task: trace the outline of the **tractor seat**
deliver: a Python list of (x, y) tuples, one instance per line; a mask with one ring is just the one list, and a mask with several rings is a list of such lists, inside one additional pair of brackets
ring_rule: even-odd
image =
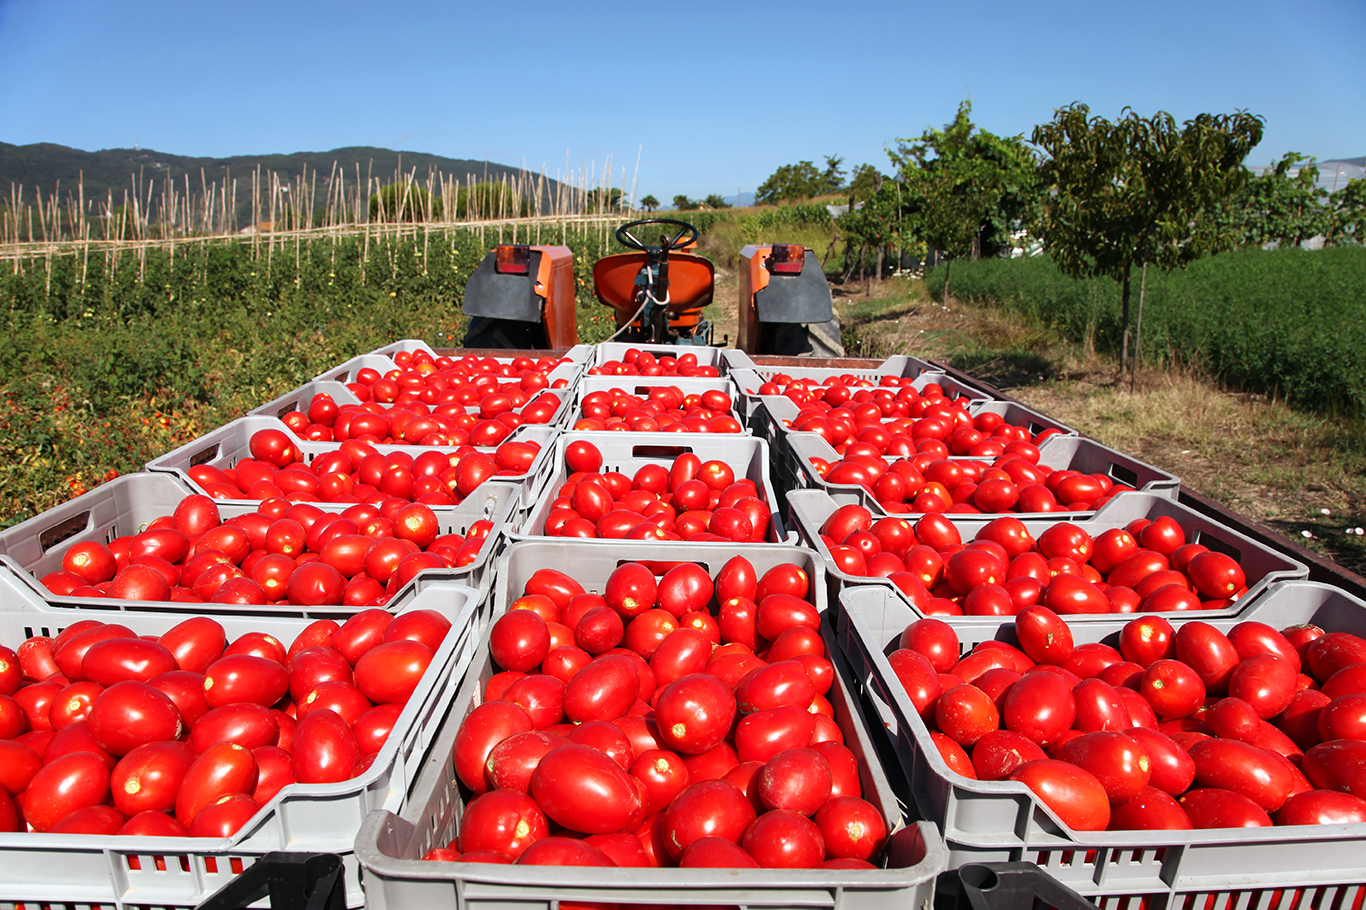
[[(710, 260), (703, 257), (685, 253), (675, 252), (670, 254), (668, 262), (669, 296), (668, 311), (672, 314), (703, 307), (712, 301), (714, 286), (714, 268)], [(634, 299), (635, 280), (648, 255), (643, 252), (631, 252), (611, 255), (598, 260), (593, 267), (594, 292), (601, 303), (630, 315), (640, 306)]]

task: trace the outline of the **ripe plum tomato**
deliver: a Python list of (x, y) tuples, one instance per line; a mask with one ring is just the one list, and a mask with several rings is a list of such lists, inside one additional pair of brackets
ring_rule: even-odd
[(643, 809), (636, 783), (612, 758), (595, 749), (578, 745), (569, 745), (550, 751), (541, 760), (531, 778), (530, 795), (550, 820), (571, 830), (586, 834), (604, 834), (627, 830), (640, 822)]
[(543, 662), (550, 649), (550, 635), (545, 621), (532, 610), (512, 610), (497, 619), (489, 634), (489, 648), (495, 662), (503, 669), (530, 672)]
[(1063, 823), (1074, 830), (1085, 831), (1105, 830), (1109, 823), (1111, 811), (1105, 788), (1094, 775), (1082, 768), (1065, 761), (1047, 759), (1024, 764), (1015, 770), (1009, 779), (1025, 783)]
[(200, 754), (186, 772), (176, 797), (175, 810), (176, 820), (186, 825), (204, 808), (225, 796), (250, 793), (259, 772), (254, 757), (250, 751), (234, 743), (218, 741)]
[(996, 706), (987, 695), (975, 686), (965, 684), (953, 687), (944, 692), (935, 703), (935, 720), (939, 730), (963, 747), (969, 747), (987, 733), (999, 728), (999, 715)]
[(1020, 733), (1036, 743), (1046, 746), (1058, 741), (1071, 727), (1076, 715), (1076, 702), (1067, 681), (1054, 673), (1032, 672), (1026, 674), (1007, 690), (1001, 712), (1001, 721), (1006, 728)]
[(1248, 797), (1232, 791), (1216, 788), (1194, 788), (1180, 797), (1179, 804), (1187, 815), (1194, 829), (1248, 827), (1269, 827), (1273, 824), (1270, 816)]
[(832, 777), (829, 765), (819, 753), (806, 748), (781, 751), (768, 761), (758, 773), (756, 782), (758, 795), (764, 807), (769, 810), (784, 809), (809, 817), (828, 801), (832, 784)]
[(665, 813), (663, 822), (664, 846), (670, 857), (677, 859), (689, 845), (705, 837), (719, 837), (732, 843), (738, 843), (756, 817), (756, 809), (735, 784), (722, 780), (705, 780), (690, 785), (678, 795)]
[(1056, 758), (1076, 765), (1088, 771), (1099, 780), (1112, 805), (1121, 805), (1137, 797), (1148, 784), (1151, 772), (1151, 763), (1145, 750), (1133, 739), (1121, 733), (1097, 731), (1073, 738), (1062, 745), (1055, 753)]
[(1036, 663), (1062, 666), (1072, 656), (1073, 640), (1069, 626), (1055, 613), (1044, 606), (1031, 606), (1016, 612), (1014, 620), (1014, 627), (1022, 650)]
[(886, 822), (872, 804), (860, 798), (846, 796), (832, 798), (818, 810), (813, 819), (820, 831), (825, 845), (827, 858), (852, 859), (867, 861), (880, 853), (886, 841), (887, 831)]
[(59, 822), (73, 812), (88, 807), (101, 805), (108, 797), (110, 785), (110, 770), (101, 757), (89, 752), (74, 752), (56, 758), (47, 763), (33, 776), (24, 792), (23, 809), (25, 819), (39, 832), (49, 831)]
[(489, 788), (485, 773), (486, 763), (494, 747), (516, 734), (533, 732), (533, 723), (524, 710), (512, 702), (495, 700), (485, 702), (471, 710), (458, 728), (453, 750), (456, 773), (461, 782), (476, 794), (485, 793)]
[(531, 845), (549, 835), (549, 825), (545, 816), (537, 805), (526, 793), (507, 790), (495, 790), (476, 797), (466, 807), (459, 823), (458, 850), (463, 853), (479, 850), (495, 850), (515, 860)]
[(433, 652), (425, 645), (416, 641), (402, 639), (383, 643), (365, 653), (355, 666), (355, 685), (373, 704), (402, 704), (410, 697), (433, 659)]
[(621, 654), (606, 654), (593, 661), (573, 676), (565, 688), (563, 705), (565, 715), (573, 722), (583, 723), (597, 720), (612, 721), (626, 714), (639, 696), (641, 677), (631, 659)]
[(810, 868), (820, 865), (825, 856), (825, 844), (819, 828), (814, 822), (798, 813), (778, 808), (765, 813), (750, 824), (744, 833), (741, 845), (762, 868)]
[(1109, 830), (1190, 830), (1192, 826), (1189, 818), (1179, 804), (1170, 794), (1152, 787), (1145, 787), (1134, 799), (1113, 807)]
[(1169, 659), (1162, 659), (1153, 663), (1145, 670), (1140, 687), (1141, 694), (1149, 702), (1158, 718), (1170, 719), (1187, 717), (1194, 713), (1204, 702), (1206, 695), (1205, 687), (1196, 671), (1180, 661)]
[(710, 750), (721, 744), (729, 733), (736, 713), (736, 699), (720, 679), (708, 673), (694, 673), (671, 682), (661, 690), (655, 705), (655, 715), (660, 737), (669, 748), (687, 755), (697, 755)]

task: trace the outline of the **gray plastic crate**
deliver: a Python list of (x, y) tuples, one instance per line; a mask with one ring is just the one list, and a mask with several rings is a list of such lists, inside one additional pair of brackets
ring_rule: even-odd
[[(17, 580), (30, 587), (33, 596), (59, 607), (107, 610), (170, 610), (184, 613), (205, 605), (56, 596), (37, 581), (48, 572), (60, 570), (63, 552), (73, 544), (90, 540), (106, 543), (118, 536), (137, 533), (155, 518), (172, 514), (177, 504), (196, 491), (173, 474), (148, 472), (126, 475), (57, 506), (0, 533), (0, 562), (15, 571)], [(442, 533), (466, 534), (471, 523), (486, 519), (496, 524), (473, 564), (464, 567), (423, 570), (410, 584), (419, 587), (436, 580), (462, 583), (486, 593), (492, 584), (494, 558), (505, 540), (499, 528), (513, 518), (520, 492), (516, 486), (489, 482), (460, 505), (436, 511)], [(255, 511), (260, 503), (218, 503), (222, 519)], [(340, 512), (350, 507), (346, 504), (314, 503), (320, 510)], [(301, 610), (305, 608), (254, 606), (245, 609), (264, 612)], [(336, 612), (342, 607), (306, 608)], [(215, 604), (213, 609), (231, 610), (229, 605)]]
[(332, 382), (321, 382), (313, 381), (305, 384), (293, 390), (249, 411), (247, 416), (266, 416), (281, 419), (291, 412), (298, 411), (306, 413), (314, 397), (319, 394), (329, 394), (339, 407), (346, 405), (357, 405), (361, 403), (344, 383)]
[(634, 349), (651, 353), (657, 357), (666, 356), (677, 358), (689, 353), (694, 354), (699, 366), (715, 367), (721, 376), (726, 375), (727, 365), (722, 349), (716, 347), (701, 345), (680, 345), (616, 342), (603, 342), (594, 346), (593, 354), (589, 359), (589, 368), (600, 367), (604, 364), (612, 361), (621, 362), (627, 352)]
[(737, 389), (728, 377), (687, 377), (665, 376), (654, 377), (632, 376), (599, 376), (585, 375), (579, 381), (566, 409), (562, 411), (561, 427), (570, 430), (582, 416), (582, 402), (587, 394), (600, 391), (607, 392), (616, 389), (644, 398), (648, 396), (651, 389), (659, 387), (676, 387), (686, 395), (703, 393), (709, 391), (722, 391), (732, 399), (731, 415), (744, 429), (742, 434), (715, 434), (729, 436), (748, 435), (747, 423), (739, 408)]
[(372, 355), (384, 356), (392, 358), (396, 353), (412, 353), (421, 352), (430, 356), (434, 359), (439, 356), (433, 348), (424, 341), (416, 339), (403, 339), (375, 349), (368, 353)]
[[(1179, 478), (1107, 447), (1092, 439), (1076, 436), (1052, 436), (1039, 445), (1039, 464), (1054, 469), (1071, 469), (1086, 474), (1103, 474), (1116, 483), (1126, 484), (1136, 490), (1176, 499), (1180, 488)], [(832, 484), (821, 478), (814, 468), (812, 457), (821, 458), (833, 463), (842, 457), (817, 433), (787, 433), (774, 448), (781, 483), (785, 482), (788, 489), (821, 489), (839, 504), (858, 504), (867, 508), (878, 518), (889, 514), (865, 488), (855, 484)], [(1073, 512), (1031, 513), (1010, 512), (991, 513), (990, 517), (1009, 515), (1023, 519), (1075, 520), (1094, 516), (1094, 510)], [(913, 520), (924, 513), (894, 513)], [(991, 458), (974, 459), (990, 464)]]
[[(1088, 518), (1074, 520), (1063, 517), (1022, 520), (1026, 528), (1035, 539), (1049, 527), (1067, 521), (1078, 525), (1093, 538), (1112, 528), (1121, 528), (1138, 518), (1171, 517), (1185, 530), (1188, 542), (1196, 542), (1229, 555), (1240, 562), (1247, 578), (1248, 592), (1234, 604), (1226, 609), (1200, 611), (1202, 617), (1238, 616), (1260, 592), (1276, 581), (1308, 577), (1307, 566), (1176, 501), (1153, 493), (1134, 492), (1116, 496)], [(833, 601), (839, 590), (852, 586), (875, 586), (899, 593), (893, 584), (885, 579), (849, 575), (836, 569), (820, 534), (820, 528), (839, 505), (821, 490), (802, 490), (789, 493), (787, 497), (792, 526), (803, 544), (818, 550), (825, 561)], [(958, 530), (964, 542), (970, 542), (985, 524), (1003, 515), (969, 515), (952, 513), (946, 515)], [(1068, 621), (1085, 623), (1106, 620), (1112, 614), (1077, 614), (1068, 617)], [(1155, 614), (1182, 617), (1186, 613)]]
[[(739, 368), (735, 368), (728, 374), (739, 390), (744, 403), (745, 416), (752, 420), (766, 397), (787, 398), (783, 395), (771, 396), (761, 395), (758, 390), (772, 376), (781, 372), (799, 378), (811, 374), (827, 374), (836, 377), (850, 374), (835, 369), (819, 368), (766, 369), (762, 372)], [(930, 384), (938, 384), (950, 399), (967, 398), (971, 401), (987, 400), (989, 393), (953, 379), (943, 372), (924, 371), (915, 374), (910, 386), (920, 392)], [(795, 417), (800, 406), (790, 414)], [(825, 379), (823, 375), (814, 378)]]
[[(475, 619), (479, 593), (461, 585), (443, 584), (399, 594), (385, 609), (396, 614), (418, 609), (436, 610), (452, 621), (452, 626), (371, 767), (356, 779), (333, 784), (292, 784), (285, 788), (231, 838), (97, 837), (58, 834), (0, 833), (0, 900), (36, 906), (101, 905), (119, 910), (150, 907), (193, 907), (268, 852), (279, 851), (337, 853), (344, 859), (347, 907), (364, 906), (353, 842), (366, 813), (377, 809), (402, 810), (432, 742), (477, 651), (478, 629)], [(78, 617), (72, 611), (9, 601), (0, 616), (0, 640), (14, 646), (30, 635), (54, 635)], [(244, 616), (214, 611), (210, 614), (224, 626), (230, 640), (248, 632), (265, 632), (290, 643), (312, 620), (294, 617)], [(124, 612), (108, 617), (141, 634), (160, 634), (184, 619), (186, 614)]]
[[(935, 878), (946, 862), (935, 826), (907, 819), (879, 762), (857, 700), (851, 696), (848, 671), (826, 626), (827, 647), (838, 674), (829, 695), (847, 744), (858, 756), (864, 795), (886, 816), (889, 830), (888, 869), (848, 871), (809, 869), (780, 870), (534, 867), (421, 861), (420, 857), (432, 846), (443, 846), (454, 837), (463, 806), (454, 771), (451, 745), (465, 714), (482, 700), (483, 687), (496, 668), (487, 657), (478, 658), (458, 696), (407, 809), (399, 813), (373, 812), (356, 838), (357, 855), (364, 869), (367, 906), (372, 910), (415, 908), (479, 910), (515, 906), (529, 910), (553, 910), (557, 901), (598, 901), (613, 905), (699, 904), (750, 907), (830, 907), (836, 910), (907, 910), (932, 906)], [(573, 570), (573, 576), (588, 588), (600, 588), (620, 559), (603, 559), (595, 552), (584, 552), (575, 559), (550, 562), (551, 567)], [(505, 599), (536, 569), (546, 564), (547, 545), (518, 544), (507, 555), (514, 563), (511, 588), (500, 580), (498, 596)], [(771, 547), (772, 558), (754, 559), (758, 571), (785, 561), (814, 566), (809, 551)], [(734, 553), (721, 548), (707, 566), (714, 573)], [(620, 558), (640, 558), (644, 551), (633, 548)]]
[[(399, 367), (390, 356), (379, 354), (365, 354), (350, 359), (337, 366), (314, 377), (314, 382), (338, 382), (344, 384), (354, 382), (359, 371), (366, 368), (374, 369), (382, 375)], [(561, 363), (546, 374), (551, 385), (562, 379), (568, 383), (565, 388), (551, 390), (558, 392), (566, 392), (572, 389), (585, 368), (584, 363)], [(494, 358), (503, 363), (510, 363), (513, 358)]]
[[(691, 452), (703, 461), (718, 460), (730, 466), (736, 478), (752, 480), (770, 511), (770, 542), (787, 542), (790, 538), (782, 508), (782, 500), (775, 491), (770, 479), (769, 449), (764, 441), (755, 437), (730, 434), (705, 434), (585, 432), (566, 431), (555, 441), (548, 481), (542, 489), (540, 497), (520, 526), (510, 529), (509, 534), (514, 540), (533, 538), (562, 540), (543, 536), (545, 524), (558, 490), (567, 480), (569, 473), (563, 454), (570, 443), (581, 440), (592, 442), (603, 454), (602, 472), (617, 471), (631, 478), (643, 466), (653, 463), (669, 467), (679, 455)], [(611, 545), (622, 543), (617, 540), (599, 539), (588, 542)]]
[[(250, 438), (257, 432), (272, 429), (289, 434), (288, 427), (276, 418), (262, 416), (247, 416), (233, 421), (146, 464), (146, 471), (175, 474), (198, 492), (205, 492), (190, 476), (190, 469), (197, 466), (233, 467), (244, 458), (250, 458)], [(541, 448), (528, 471), (521, 475), (496, 476), (491, 482), (509, 484), (518, 487), (517, 510), (524, 511), (533, 505), (550, 472), (551, 455), (559, 430), (549, 425), (527, 425), (519, 429), (516, 441), (537, 443)], [(445, 447), (375, 444), (373, 449), (381, 455), (404, 452), (414, 457), (428, 451), (451, 453), (459, 447)], [(317, 457), (337, 451), (341, 443), (298, 441), (297, 445), (305, 464), (311, 464)], [(258, 500), (220, 500), (220, 501), (253, 506)], [(431, 506), (439, 517), (443, 509), (459, 508), (450, 506)], [(481, 447), (477, 450), (492, 455), (497, 447)]]
[[(1017, 403), (995, 400), (974, 400), (968, 405), (967, 412), (973, 417), (985, 413), (999, 414), (1009, 424), (1025, 427), (1033, 436), (1047, 429), (1054, 429), (1065, 435), (1078, 435), (1075, 430), (1040, 413)], [(786, 396), (759, 396), (760, 405), (750, 417), (750, 425), (755, 433), (773, 441), (787, 434), (795, 432), (790, 423), (796, 419), (802, 408)]]
[[(1292, 906), (1340, 906), (1330, 901), (1341, 885), (1351, 885), (1359, 895), (1366, 884), (1366, 824), (1176, 831), (1075, 832), (1067, 828), (1023, 783), (974, 781), (950, 771), (887, 661), (903, 629), (920, 616), (882, 587), (850, 588), (840, 596), (849, 620), (837, 637), (860, 685), (892, 742), (921, 814), (941, 826), (950, 850), (950, 869), (971, 862), (1032, 861), (1063, 883), (1107, 907), (1101, 898), (1144, 897), (1155, 907), (1261, 907), (1253, 893), (1277, 889), (1324, 889), (1330, 903), (1319, 903), (1316, 897)], [(1285, 581), (1271, 586), (1242, 616), (1215, 618), (1206, 613), (1182, 614), (1171, 622), (1203, 621), (1225, 631), (1240, 622), (1256, 620), (1278, 628), (1308, 622), (1329, 630), (1366, 634), (1366, 603), (1334, 587), (1310, 581)], [(951, 621), (965, 651), (992, 638), (1016, 644), (1011, 618), (963, 617)], [(1101, 622), (1069, 623), (1076, 643), (1117, 643), (1119, 631), (1133, 616), (1117, 616)]]

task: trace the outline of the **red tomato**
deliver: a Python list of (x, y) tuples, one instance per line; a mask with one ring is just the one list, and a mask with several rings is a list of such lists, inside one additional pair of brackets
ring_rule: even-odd
[(489, 753), (485, 765), (488, 782), (492, 788), (525, 793), (529, 790), (531, 776), (540, 760), (547, 753), (570, 742), (561, 736), (539, 731), (515, 734), (495, 745)]
[(1006, 728), (1020, 733), (1040, 745), (1047, 745), (1057, 741), (1071, 727), (1076, 715), (1076, 704), (1067, 681), (1054, 673), (1031, 672), (1026, 674), (1007, 691), (1001, 713), (1001, 721)]
[(74, 752), (51, 760), (34, 775), (24, 793), (23, 808), (25, 820), (40, 832), (49, 831), (59, 822), (75, 811), (104, 803), (109, 794), (110, 769), (99, 756), (88, 752)]
[(1109, 830), (1188, 830), (1193, 827), (1189, 818), (1179, 804), (1169, 793), (1147, 786), (1134, 799), (1112, 808)]
[(1289, 704), (1297, 689), (1297, 671), (1287, 659), (1262, 652), (1246, 658), (1235, 667), (1229, 676), (1228, 689), (1229, 695), (1247, 701), (1264, 721), (1280, 714)]
[(665, 848), (670, 856), (677, 859), (688, 846), (704, 837), (717, 837), (738, 844), (748, 827), (757, 817), (752, 804), (734, 784), (721, 780), (705, 780), (689, 786), (677, 796), (664, 816), (663, 824)]
[(1039, 798), (1068, 827), (1079, 831), (1104, 830), (1110, 822), (1110, 804), (1104, 787), (1090, 772), (1064, 761), (1046, 759), (1027, 763), (1016, 769), (1009, 779), (1025, 783)]
[(807, 748), (785, 750), (772, 757), (758, 773), (756, 784), (759, 798), (765, 808), (771, 810), (789, 810), (810, 818), (829, 799), (832, 783), (832, 777), (829, 765), (819, 753)]
[(496, 700), (485, 702), (471, 710), (458, 729), (454, 745), (454, 762), (457, 775), (463, 784), (477, 794), (486, 792), (489, 788), (485, 775), (486, 763), (495, 746), (514, 735), (533, 731), (532, 721), (523, 709), (511, 702)]
[(1290, 796), (1275, 816), (1275, 824), (1282, 825), (1331, 824), (1349, 824), (1366, 822), (1366, 800), (1352, 794), (1325, 790), (1310, 790)]
[(1062, 666), (1070, 659), (1073, 648), (1073, 639), (1069, 626), (1055, 613), (1042, 605), (1024, 608), (1015, 614), (1014, 628), (1022, 650), (1037, 663)]
[(355, 685), (372, 702), (378, 704), (402, 704), (410, 697), (433, 659), (433, 652), (425, 645), (416, 641), (400, 639), (384, 643), (366, 652), (357, 663), (355, 670)]
[(626, 714), (639, 696), (641, 677), (631, 660), (620, 654), (607, 654), (598, 658), (578, 672), (566, 685), (564, 697), (564, 713), (573, 722), (586, 722), (598, 720), (612, 721)]
[(549, 819), (572, 830), (587, 834), (611, 833), (631, 829), (640, 822), (643, 808), (637, 788), (631, 777), (611, 758), (598, 750), (578, 745), (569, 745), (551, 751), (541, 759), (531, 779), (530, 794)]
[(661, 691), (655, 704), (655, 715), (660, 737), (669, 748), (690, 755), (697, 755), (710, 750), (721, 744), (729, 733), (736, 713), (736, 699), (717, 677), (703, 673), (695, 673), (670, 682)]
[(1272, 825), (1270, 817), (1253, 800), (1241, 794), (1219, 788), (1196, 788), (1180, 797), (1179, 802), (1195, 829), (1249, 827), (1268, 827)]
[(458, 849), (463, 853), (479, 850), (494, 850), (516, 860), (533, 844), (549, 835), (549, 825), (544, 814), (532, 799), (523, 792), (496, 790), (478, 796), (467, 805), (459, 823)]
[(167, 695), (147, 684), (133, 681), (124, 681), (105, 689), (96, 700), (88, 719), (90, 734), (101, 747), (115, 756), (121, 756), (146, 743), (177, 739), (182, 731), (181, 717), (174, 703)]
[(935, 720), (939, 730), (964, 747), (971, 746), (985, 734), (999, 727), (999, 716), (996, 706), (984, 692), (973, 685), (960, 685), (949, 689), (942, 694), (935, 704)]
[(186, 772), (176, 798), (175, 809), (176, 820), (185, 825), (193, 820), (203, 808), (226, 796), (249, 793), (257, 776), (256, 762), (250, 751), (234, 743), (218, 742), (202, 752)]
[(976, 779), (991, 781), (1008, 779), (1017, 768), (1028, 762), (1044, 759), (1048, 757), (1039, 745), (1019, 733), (1007, 730), (997, 730), (985, 734), (973, 746), (971, 758), (971, 769)]
[(111, 789), (114, 806), (125, 816), (131, 817), (145, 811), (170, 811), (174, 809), (178, 790), (189, 768), (197, 757), (197, 753), (187, 744), (182, 742), (157, 742), (139, 746), (122, 758), (112, 771)]
[(825, 845), (819, 827), (809, 819), (795, 812), (779, 809), (765, 813), (750, 824), (744, 833), (741, 845), (762, 868), (811, 868), (819, 865), (825, 857)]

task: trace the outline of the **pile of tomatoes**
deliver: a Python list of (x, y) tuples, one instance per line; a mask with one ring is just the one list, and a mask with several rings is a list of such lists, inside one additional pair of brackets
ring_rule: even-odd
[(760, 576), (748, 561), (737, 555), (713, 579), (696, 563), (673, 564), (659, 578), (647, 564), (624, 563), (607, 579), (600, 596), (555, 570), (540, 569), (527, 581), (524, 594), (491, 628), (487, 643), (498, 672), (486, 681), (483, 701), (466, 715), (454, 740), (454, 768), (468, 798), (454, 842), (423, 857), (434, 860), (552, 865), (871, 868), (887, 839), (886, 820), (861, 794), (859, 768), (826, 698), (835, 678), (820, 631), (820, 616), (808, 600), (809, 576), (797, 565), (778, 565)]
[(654, 386), (644, 398), (617, 388), (606, 391), (595, 391), (584, 394), (581, 405), (581, 417), (574, 423), (573, 430), (581, 431), (740, 433), (745, 429), (733, 415), (733, 401), (730, 395), (720, 390), (710, 390), (699, 393), (685, 393), (679, 386)]
[[(1028, 428), (1008, 423), (1001, 415), (988, 411), (972, 416), (968, 411), (969, 398), (948, 399), (937, 384), (928, 384), (919, 392), (911, 386), (850, 389), (846, 385), (800, 386), (796, 380), (783, 395), (802, 406), (797, 415), (786, 423), (790, 429), (818, 434), (843, 456), (847, 443), (866, 443), (869, 448), (859, 451), (877, 455), (909, 456), (925, 452), (946, 458), (950, 455), (998, 457), (1013, 440), (1036, 444), (1063, 431), (1052, 427), (1031, 435)], [(760, 394), (769, 394), (763, 390), (778, 387), (766, 382)]]
[(696, 353), (684, 353), (676, 357), (667, 354), (661, 355), (635, 348), (627, 349), (619, 361), (610, 360), (589, 369), (586, 374), (598, 376), (628, 375), (655, 376), (676, 375), (682, 377), (716, 377), (719, 373), (713, 365), (699, 365)]
[(214, 499), (286, 499), (292, 502), (364, 503), (380, 504), (390, 499), (440, 506), (458, 505), (487, 479), (525, 477), (542, 447), (534, 441), (505, 441), (490, 454), (465, 445), (450, 451), (426, 451), (414, 456), (402, 451), (380, 454), (370, 443), (350, 439), (335, 450), (315, 457), (311, 463), (305, 461), (297, 444), (283, 431), (266, 429), (253, 433), (248, 442), (249, 456), (230, 468), (204, 464), (193, 466), (186, 473)]
[(171, 515), (157, 518), (136, 534), (118, 536), (108, 544), (94, 541), (76, 543), (63, 552), (61, 569), (42, 576), (41, 583), (55, 595), (190, 603), (334, 605), (359, 606), (382, 605), (421, 570), (467, 566), (475, 561), (493, 526), (488, 520), (472, 524), (467, 537), (441, 533), (436, 516), (428, 506), (390, 498), (380, 505), (357, 504), (341, 512), (326, 512), (308, 503), (274, 499), (264, 501), (258, 511), (221, 520), (215, 500), (201, 494), (183, 498)]
[(222, 624), (210, 617), (190, 617), (159, 636), (139, 636), (124, 625), (87, 619), (71, 624), (54, 637), (30, 637), (14, 650), (0, 645), (0, 831), (117, 835), (229, 837), (290, 783), (336, 783), (354, 778), (371, 766), (452, 624), (439, 612), (418, 609), (394, 617), (381, 610), (361, 611), (341, 625), (325, 619), (306, 626), (289, 646), (272, 635), (250, 631), (229, 642)]
[(949, 769), (970, 779), (1021, 781), (1074, 830), (1142, 830), (1362, 823), (1366, 816), (1366, 639), (1305, 624), (1279, 630), (1257, 620), (1238, 623), (1225, 633), (1207, 622), (1188, 621), (1176, 628), (1160, 617), (1134, 618), (1118, 634), (1117, 648), (1103, 643), (1075, 644), (1067, 622), (1045, 607), (1031, 606), (1014, 616), (1017, 647), (999, 640), (982, 641), (961, 658), (958, 638), (950, 624), (929, 617), (909, 624), (888, 660)]
[(1197, 543), (1188, 543), (1184, 529), (1170, 516), (1135, 520), (1125, 527), (1108, 529), (1093, 539), (1081, 525), (1068, 522), (1055, 523), (1035, 539), (1020, 519), (999, 517), (983, 526), (966, 545), (957, 527), (943, 514), (929, 513), (914, 523), (892, 515), (874, 521), (866, 507), (850, 504), (834, 510), (819, 531), (835, 569), (850, 576), (888, 578), (922, 614), (1011, 616), (1029, 606), (1042, 605), (1060, 614), (1162, 612), (1226, 608), (1247, 590), (1246, 572), (1234, 558)]
[(772, 514), (753, 480), (736, 479), (734, 470), (722, 460), (703, 461), (693, 453), (680, 454), (668, 468), (661, 464), (645, 464), (631, 478), (618, 472), (599, 473), (605, 461), (599, 448), (586, 440), (571, 440), (565, 447), (566, 468), (571, 472), (556, 494), (542, 529), (531, 531), (553, 537), (608, 538), (736, 542), (764, 542), (769, 535)]
[(472, 413), (461, 403), (428, 404), (422, 401), (407, 401), (387, 408), (373, 402), (339, 405), (327, 392), (314, 395), (307, 410), (287, 412), (281, 419), (291, 431), (307, 441), (330, 442), (352, 439), (380, 444), (436, 446), (487, 446), (499, 444), (524, 424), (547, 424), (553, 419), (561, 404), (560, 395), (547, 391), (533, 398), (521, 390), (511, 389), (488, 393), (479, 402), (479, 413)]
[[(844, 445), (843, 459), (833, 462), (813, 456), (809, 460), (815, 473), (829, 484), (859, 484), (889, 513), (951, 512), (956, 513), (1033, 513), (1094, 511), (1119, 492), (1134, 490), (1102, 473), (1085, 474), (1071, 469), (1055, 469), (1038, 463), (1041, 454), (1035, 444), (1016, 439), (1002, 445), (1002, 451), (990, 464), (974, 459), (950, 459), (930, 450), (888, 462), (873, 444), (855, 440)], [(901, 448), (909, 448), (909, 441), (903, 438)]]
[[(558, 366), (570, 361), (543, 357), (535, 360), (521, 356), (503, 364), (493, 358), (481, 358), (471, 355), (456, 359), (443, 356), (435, 358), (425, 352), (398, 352), (392, 357), (397, 368), (382, 374), (372, 368), (360, 368), (348, 388), (362, 401), (402, 404), (421, 402), (433, 406), (454, 404), (477, 407), (487, 395), (513, 392), (532, 393), (552, 386), (548, 374)], [(554, 388), (565, 388), (569, 383), (561, 378), (553, 383)]]

